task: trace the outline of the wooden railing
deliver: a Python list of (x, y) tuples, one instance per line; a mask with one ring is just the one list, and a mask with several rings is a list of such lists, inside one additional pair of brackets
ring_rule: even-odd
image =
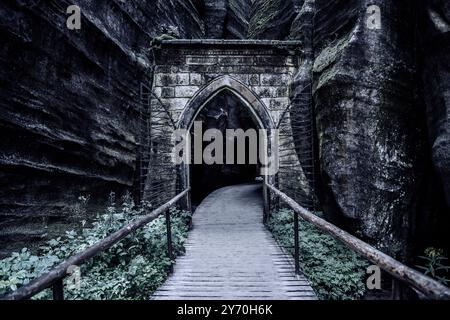
[(299, 249), (298, 218), (299, 216), (306, 221), (317, 227), (357, 252), (388, 273), (395, 279), (408, 285), (416, 289), (429, 299), (444, 300), (450, 299), (450, 289), (437, 281), (405, 265), (391, 257), (334, 225), (303, 208), (292, 199), (272, 185), (266, 183), (265, 187), (293, 209), (296, 214), (294, 215), (295, 251), (296, 268), (298, 271), (299, 265)]
[[(450, 299), (450, 289), (433, 279), (405, 265), (334, 225), (306, 210), (285, 194), (273, 186), (266, 183), (267, 193), (272, 192), (294, 210), (295, 252), (296, 270), (299, 271), (299, 236), (298, 231), (299, 217), (312, 224), (354, 250), (388, 273), (396, 279), (414, 288), (430, 299)], [(149, 214), (139, 218), (104, 239), (81, 252), (70, 257), (49, 272), (39, 277), (15, 291), (3, 297), (2, 300), (17, 300), (28, 299), (48, 288), (52, 288), (54, 300), (64, 300), (64, 278), (68, 276), (69, 268), (81, 265), (98, 254), (105, 251), (135, 231), (143, 227), (165, 213), (167, 233), (168, 255), (173, 260), (170, 214), (168, 210), (185, 196), (190, 210), (189, 195), (190, 189), (186, 189), (175, 197)]]
[(79, 266), (100, 253), (104, 252), (111, 247), (135, 231), (143, 227), (156, 219), (163, 214), (165, 214), (167, 231), (168, 255), (171, 260), (173, 260), (172, 239), (170, 213), (169, 209), (183, 198), (186, 197), (187, 201), (188, 210), (191, 210), (189, 202), (190, 187), (166, 203), (153, 211), (149, 214), (136, 219), (136, 220), (110, 235), (104, 239), (81, 252), (70, 257), (54, 268), (49, 272), (35, 279), (28, 284), (9, 294), (1, 298), (3, 300), (19, 300), (28, 299), (48, 288), (52, 288), (54, 300), (64, 300), (64, 278), (68, 276), (68, 270), (74, 266)]

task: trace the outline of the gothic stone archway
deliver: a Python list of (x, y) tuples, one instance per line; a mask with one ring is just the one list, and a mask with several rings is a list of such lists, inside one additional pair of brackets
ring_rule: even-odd
[[(226, 92), (230, 93), (239, 99), (250, 113), (254, 121), (260, 129), (265, 129), (270, 139), (271, 132), (276, 126), (267, 108), (262, 102), (249, 88), (239, 81), (232, 78), (227, 75), (213, 80), (199, 91), (188, 103), (178, 120), (178, 128), (190, 130), (197, 116), (207, 104), (222, 92)], [(181, 166), (179, 175), (183, 189), (189, 186), (190, 174), (189, 165)], [(265, 151), (266, 154), (270, 154), (270, 140), (269, 138), (268, 150)], [(267, 175), (265, 178), (268, 183), (271, 179)]]
[[(239, 82), (240, 86), (233, 83), (236, 92), (244, 87), (243, 94), (250, 90), (272, 118), (274, 123), (278, 123), (280, 116), (289, 104), (290, 92), (290, 87), (299, 64), (297, 51), (300, 47), (300, 43), (296, 41), (266, 41), (228, 40), (170, 40), (162, 42), (160, 49), (155, 51), (155, 69), (153, 85), (153, 93), (166, 105), (174, 120), (178, 123), (182, 113), (189, 112), (189, 103), (195, 95), (208, 86), (215, 80), (224, 76)], [(156, 105), (159, 101), (153, 101)]]
[[(229, 90), (241, 99), (249, 108), (262, 128), (269, 129), (275, 128), (283, 112), (290, 105), (290, 87), (298, 67), (298, 51), (301, 43), (294, 41), (261, 41), (233, 40), (170, 40), (162, 42), (160, 48), (154, 52), (155, 60), (155, 68), (152, 91), (155, 98), (151, 103), (151, 109), (160, 109), (162, 104), (172, 120), (178, 128), (189, 128), (193, 120), (204, 105), (218, 93), (223, 90)], [(181, 187), (185, 187), (187, 182), (185, 174), (181, 174)]]

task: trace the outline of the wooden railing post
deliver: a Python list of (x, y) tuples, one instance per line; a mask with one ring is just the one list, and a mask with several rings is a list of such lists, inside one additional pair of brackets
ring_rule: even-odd
[(55, 281), (52, 286), (53, 300), (55, 300), (59, 301), (64, 300), (64, 289), (63, 278), (62, 278)]
[(170, 252), (169, 255), (173, 262), (172, 244), (170, 220), (170, 213), (166, 212), (174, 205), (184, 198), (189, 191), (188, 188), (150, 213), (141, 217), (137, 218), (119, 230), (111, 234), (102, 240), (92, 245), (86, 249), (66, 259), (57, 266), (47, 273), (43, 274), (26, 285), (7, 295), (0, 297), (1, 300), (21, 300), (28, 299), (40, 292), (49, 288), (52, 288), (55, 299), (63, 299), (64, 296), (62, 279), (66, 276), (69, 268), (76, 265), (78, 266), (100, 253), (105, 251), (132, 233), (153, 221), (164, 214), (166, 214), (168, 230), (168, 244)]
[(298, 276), (300, 273), (300, 268), (299, 261), (300, 257), (299, 242), (299, 218), (298, 213), (294, 211), (294, 248), (295, 268), (295, 272)]
[(270, 193), (267, 187), (266, 183), (264, 183), (263, 186), (263, 221), (265, 225), (269, 220), (270, 210), (270, 205), (269, 201), (270, 197)]
[(170, 210), (167, 210), (165, 213), (166, 224), (167, 244), (167, 250), (168, 258), (169, 258), (171, 262), (170, 271), (173, 272), (173, 268), (172, 263), (174, 256), (173, 258), (173, 253), (172, 236), (171, 223)]
[(189, 191), (186, 195), (186, 200), (187, 210), (192, 213), (192, 205), (191, 190), (189, 190)]
[(394, 300), (402, 300), (403, 298), (403, 286), (401, 282), (394, 278), (392, 280), (392, 290), (391, 299)]
[[(352, 235), (329, 222), (319, 217), (301, 206), (288, 196), (271, 185), (267, 185), (270, 191), (279, 196), (281, 200), (287, 204), (306, 222), (310, 223), (328, 234), (363, 256), (401, 282), (403, 287), (407, 285), (419, 291), (429, 299), (435, 299), (450, 300), (450, 288), (429, 277), (418, 271), (411, 268)], [(394, 287), (394, 293), (399, 290)], [(397, 292), (394, 296), (398, 296)]]

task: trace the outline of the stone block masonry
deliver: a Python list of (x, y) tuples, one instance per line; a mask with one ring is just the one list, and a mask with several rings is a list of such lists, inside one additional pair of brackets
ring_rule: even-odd
[(156, 62), (153, 92), (168, 108), (174, 120), (177, 121), (193, 97), (212, 81), (223, 76), (228, 76), (242, 83), (255, 93), (263, 103), (274, 120), (279, 118), (280, 111), (289, 106), (290, 87), (298, 66), (300, 43), (292, 41), (257, 41), (235, 40), (172, 40), (163, 42), (161, 49), (156, 51)]

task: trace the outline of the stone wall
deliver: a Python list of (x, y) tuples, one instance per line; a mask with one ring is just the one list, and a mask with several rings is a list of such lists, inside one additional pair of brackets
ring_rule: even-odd
[[(240, 82), (253, 91), (255, 95), (261, 99), (272, 117), (274, 124), (278, 123), (281, 113), (289, 104), (290, 86), (298, 64), (297, 57), (287, 51), (268, 45), (257, 45), (253, 43), (237, 42), (222, 43), (204, 41), (196, 45), (183, 43), (177, 44), (168, 44), (157, 53), (154, 80), (154, 94), (169, 108), (174, 120), (178, 121), (181, 114), (185, 109), (189, 101), (203, 88), (213, 80), (223, 76), (228, 76)], [(159, 103), (155, 99), (154, 104)]]

